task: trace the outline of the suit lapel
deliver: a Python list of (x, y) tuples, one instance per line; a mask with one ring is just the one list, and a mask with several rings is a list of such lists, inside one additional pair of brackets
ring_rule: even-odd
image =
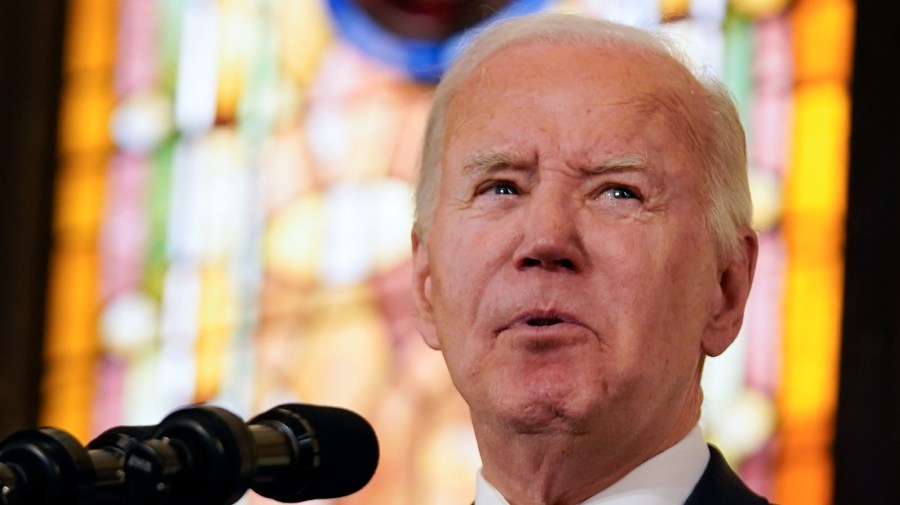
[(698, 483), (684, 505), (712, 505), (717, 504), (740, 505), (764, 505), (770, 502), (752, 492), (740, 479), (728, 465), (719, 451), (714, 447), (710, 445), (710, 460)]

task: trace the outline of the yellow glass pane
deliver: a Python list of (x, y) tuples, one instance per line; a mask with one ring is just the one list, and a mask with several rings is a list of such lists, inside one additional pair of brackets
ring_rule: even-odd
[(784, 361), (782, 376), (782, 390), (778, 400), (785, 426), (824, 417), (830, 418), (836, 405), (837, 368), (840, 343), (841, 291), (843, 276), (841, 263), (835, 260), (829, 264), (812, 264), (797, 262), (788, 271), (785, 299), (785, 337), (783, 345)]
[(195, 348), (196, 356), (196, 401), (208, 401), (218, 394), (225, 372), (225, 358), (232, 337), (237, 328), (237, 312), (240, 308), (236, 302), (236, 294), (227, 269), (223, 264), (205, 268), (201, 275), (202, 279), (199, 320), (199, 330)]
[(320, 218), (324, 210), (324, 200), (319, 192), (308, 192), (277, 213), (272, 219), (264, 239), (264, 251), (265, 263), (272, 274), (302, 285), (316, 280), (321, 260), (322, 246), (326, 232), (324, 220)]
[(305, 88), (312, 81), (320, 59), (331, 39), (331, 24), (320, 2), (288, 0), (282, 0), (275, 3), (272, 20), (273, 27), (279, 34), (280, 44), (279, 53), (281, 57), (280, 66), (295, 84)]
[(794, 120), (795, 124), (791, 160), (785, 191), (785, 214), (796, 211), (832, 213), (843, 214), (846, 204), (846, 168), (847, 164), (850, 114), (849, 97), (845, 85), (838, 82), (824, 82), (800, 87), (795, 94)]
[(689, 8), (689, 0), (660, 0), (660, 11), (664, 18), (678, 18), (687, 15)]
[(220, 20), (218, 43), (219, 47), (218, 58), (219, 59), (216, 98), (217, 122), (229, 122), (234, 120), (239, 101), (244, 87), (244, 79), (247, 72), (247, 61), (254, 36), (252, 23), (255, 18), (251, 9), (251, 5), (245, 0), (224, 0), (219, 3), (219, 22)]
[(780, 14), (791, 0), (730, 0), (730, 5), (734, 10), (742, 15), (753, 18), (761, 18), (767, 16)]

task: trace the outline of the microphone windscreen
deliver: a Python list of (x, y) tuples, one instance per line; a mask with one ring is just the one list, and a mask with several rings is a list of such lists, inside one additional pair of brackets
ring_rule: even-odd
[[(379, 458), (379, 446), (374, 430), (366, 420), (354, 412), (342, 408), (300, 404), (286, 404), (271, 409), (269, 413), (280, 411), (302, 418), (312, 430), (311, 437), (315, 438), (319, 449), (317, 463), (313, 466), (306, 486), (301, 490), (291, 490), (289, 485), (276, 485), (259, 494), (283, 501), (293, 502), (317, 499), (342, 497), (356, 492), (367, 484), (375, 472)], [(255, 485), (254, 490), (260, 492)]]

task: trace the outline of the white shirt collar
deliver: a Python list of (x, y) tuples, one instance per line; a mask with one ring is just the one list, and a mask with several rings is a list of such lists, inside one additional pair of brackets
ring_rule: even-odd
[[(709, 461), (709, 451), (698, 425), (683, 439), (668, 449), (641, 464), (621, 479), (609, 487), (585, 501), (580, 505), (680, 505), (684, 503), (701, 477)], [(509, 505), (505, 498), (489, 483), (483, 477), (480, 470), (477, 475), (476, 497), (475, 505)]]

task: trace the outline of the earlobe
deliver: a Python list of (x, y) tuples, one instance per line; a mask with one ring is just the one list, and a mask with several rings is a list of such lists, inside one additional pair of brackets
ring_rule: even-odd
[(740, 329), (755, 270), (758, 251), (758, 236), (750, 227), (743, 227), (738, 230), (740, 238), (738, 249), (719, 275), (717, 297), (702, 339), (702, 346), (704, 353), (710, 356), (717, 356), (725, 351), (736, 338)]
[(433, 318), (433, 309), (431, 303), (431, 293), (432, 285), (429, 258), (427, 248), (414, 231), (411, 236), (413, 263), (413, 297), (414, 301), (416, 326), (427, 345), (435, 349), (440, 349), (440, 344), (438, 340)]

